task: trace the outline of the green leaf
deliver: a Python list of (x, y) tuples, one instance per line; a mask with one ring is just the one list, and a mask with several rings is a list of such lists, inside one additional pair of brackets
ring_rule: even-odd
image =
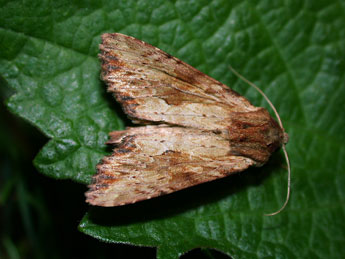
[(12, 112), (32, 123), (51, 139), (35, 158), (35, 165), (44, 174), (61, 179), (70, 179), (87, 184), (100, 158), (109, 152), (104, 143), (110, 131), (123, 128), (123, 112), (105, 90), (105, 86), (99, 79), (100, 65), (97, 57), (100, 35), (104, 32), (122, 32), (148, 42), (174, 55), (228, 85), (245, 96), (255, 105), (268, 107), (263, 98), (235, 77), (229, 70), (229, 64), (259, 86), (275, 105), (290, 136), (287, 147), (292, 164), (292, 196), (287, 208), (278, 216), (266, 217), (262, 213), (277, 210), (284, 201), (286, 189), (286, 169), (282, 154), (276, 153), (267, 165), (224, 179), (156, 199), (118, 208), (91, 208), (81, 221), (79, 229), (85, 233), (108, 242), (158, 247), (157, 258), (174, 258), (196, 247), (215, 248), (235, 258), (341, 258), (345, 253), (345, 235), (344, 210), (345, 190), (344, 159), (345, 123), (343, 116), (345, 109), (345, 2), (336, 0), (244, 1), (186, 1), (71, 1), (15, 1), (1, 1), (0, 18), (0, 74), (4, 82), (17, 91), (8, 101), (7, 105)]

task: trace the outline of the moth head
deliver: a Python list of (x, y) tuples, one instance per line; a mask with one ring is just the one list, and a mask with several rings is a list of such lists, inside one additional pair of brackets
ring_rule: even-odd
[(274, 152), (274, 151), (282, 146), (282, 145), (287, 143), (289, 138), (288, 135), (270, 115), (268, 118), (267, 116), (267, 123), (263, 126), (264, 128), (263, 134), (262, 136), (264, 140), (265, 138), (267, 148), (270, 152)]

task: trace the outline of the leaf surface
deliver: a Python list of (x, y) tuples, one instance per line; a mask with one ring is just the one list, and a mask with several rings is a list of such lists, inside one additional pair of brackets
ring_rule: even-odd
[(345, 1), (324, 1), (194, 1), (94, 1), (82, 2), (60, 1), (1, 1), (0, 18), (0, 74), (3, 82), (17, 90), (7, 103), (9, 109), (41, 130), (50, 140), (36, 157), (34, 163), (40, 172), (58, 179), (70, 179), (85, 184), (89, 182), (98, 161), (110, 150), (104, 145), (109, 131), (123, 129), (127, 122), (121, 109), (106, 92), (105, 86), (99, 79), (100, 65), (97, 57), (100, 35), (105, 32), (121, 32), (148, 42), (185, 61), (244, 95), (255, 105), (269, 107), (261, 96), (236, 78), (229, 70), (229, 64), (259, 86), (269, 97), (279, 112), (290, 138), (287, 148), (292, 162), (292, 195), (288, 207), (276, 217), (265, 217), (262, 213), (275, 211), (285, 201), (286, 169), (282, 154), (276, 153), (267, 165), (234, 176), (145, 202), (118, 208), (91, 208), (80, 222), (80, 231), (108, 242), (158, 247), (157, 258), (174, 258), (196, 247), (216, 248), (235, 258), (340, 258), (344, 253), (345, 231), (344, 214), (345, 182), (344, 115), (345, 107)]

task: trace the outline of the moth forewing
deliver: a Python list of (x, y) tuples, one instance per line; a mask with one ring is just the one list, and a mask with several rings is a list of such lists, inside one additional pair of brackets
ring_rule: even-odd
[(116, 145), (113, 154), (104, 158), (97, 167), (97, 171), (89, 190), (86, 194), (87, 200), (90, 204), (101, 206), (116, 206), (131, 203), (169, 193), (245, 170), (250, 166), (261, 166), (267, 161), (272, 153), (284, 143), (284, 131), (264, 108), (254, 106), (246, 99), (226, 86), (176, 58), (149, 44), (121, 33), (103, 34), (100, 58), (102, 62), (102, 79), (106, 82), (108, 89), (121, 104), (125, 113), (136, 123), (153, 124), (148, 126), (141, 126), (110, 133), (111, 138), (108, 143)]
[(169, 193), (198, 184), (226, 176), (230, 174), (244, 170), (253, 164), (253, 160), (242, 156), (234, 156), (229, 153), (230, 148), (229, 141), (211, 131), (206, 131), (192, 128), (149, 126), (130, 128), (118, 134), (112, 134), (111, 142), (118, 145), (111, 156), (105, 157), (97, 167), (98, 173), (94, 178), (95, 183), (90, 186), (90, 190), (87, 194), (87, 201), (92, 204), (102, 206), (116, 206), (131, 203)]

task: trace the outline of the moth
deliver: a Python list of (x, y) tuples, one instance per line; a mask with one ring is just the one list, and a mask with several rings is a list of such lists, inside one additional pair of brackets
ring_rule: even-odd
[(251, 166), (261, 166), (267, 162), (271, 154), (287, 142), (287, 135), (284, 130), (270, 115), (266, 109), (254, 106), (244, 97), (220, 82), (208, 76), (182, 61), (149, 44), (132, 37), (117, 33), (107, 33), (102, 35), (101, 53), (99, 56), (102, 63), (101, 78), (132, 121), (140, 126), (127, 128), (121, 131), (110, 132), (110, 139), (107, 143), (115, 146), (112, 154), (103, 158), (97, 166), (97, 171), (86, 195), (86, 201), (92, 205), (105, 206), (117, 206), (133, 203), (166, 194), (243, 171)]

